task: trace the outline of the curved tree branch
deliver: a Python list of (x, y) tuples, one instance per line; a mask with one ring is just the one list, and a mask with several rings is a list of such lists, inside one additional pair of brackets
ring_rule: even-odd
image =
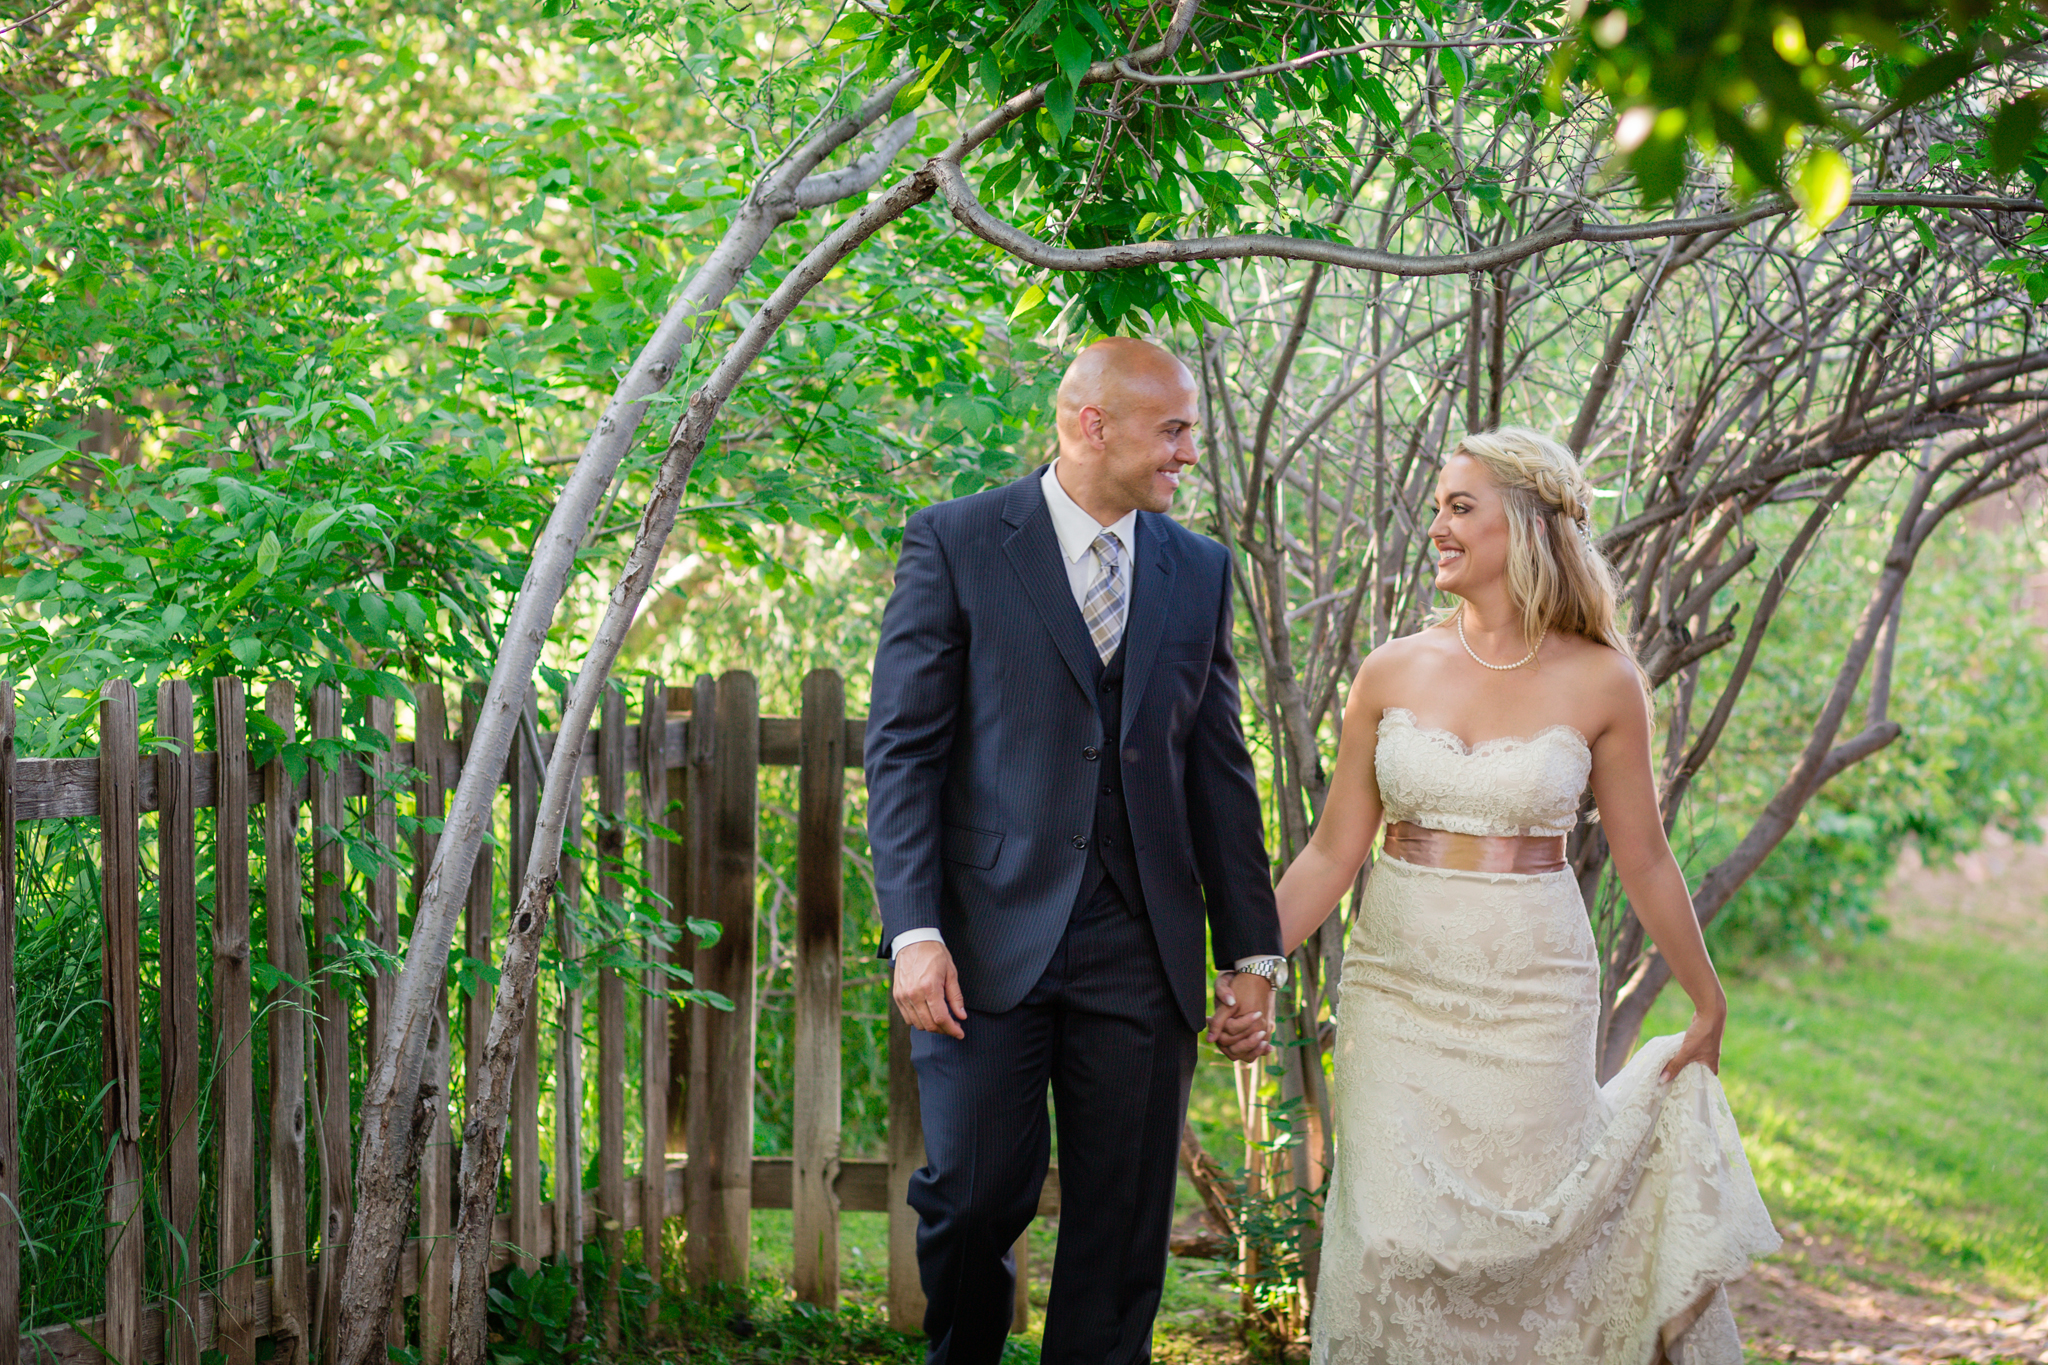
[[(1121, 244), (1096, 248), (1066, 248), (1038, 239), (995, 216), (977, 197), (951, 148), (928, 163), (952, 214), (968, 231), (1026, 263), (1051, 270), (1087, 272), (1198, 261), (1260, 258), (1308, 261), (1383, 274), (1422, 277), (1494, 271), (1573, 241), (1616, 242), (1692, 236), (1724, 231), (1799, 211), (1792, 201), (1775, 199), (1732, 213), (1628, 225), (1588, 225), (1576, 210), (1550, 226), (1486, 249), (1455, 254), (1431, 255), (1395, 253), (1338, 241), (1299, 238), (1263, 233)], [(1973, 208), (2006, 212), (2042, 212), (2046, 207), (2038, 201), (1980, 196), (1865, 194), (1851, 196), (1851, 206), (1874, 205)], [(1020, 113), (1042, 101), (1042, 89), (1017, 97)]]

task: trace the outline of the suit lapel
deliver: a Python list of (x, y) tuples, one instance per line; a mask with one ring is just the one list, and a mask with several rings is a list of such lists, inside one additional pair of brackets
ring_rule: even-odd
[(1131, 598), (1126, 619), (1125, 678), (1121, 730), (1127, 736), (1140, 707), (1163, 634), (1177, 575), (1177, 560), (1158, 515), (1140, 511), (1131, 573)]
[(1093, 697), (1099, 660), (1073, 595), (1058, 541), (1038, 480), (1042, 471), (1013, 483), (1005, 502), (1004, 521), (1014, 528), (1002, 545), (1006, 555), (1084, 696)]

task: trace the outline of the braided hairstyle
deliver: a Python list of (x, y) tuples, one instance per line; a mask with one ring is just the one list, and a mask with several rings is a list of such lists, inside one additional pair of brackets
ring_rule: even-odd
[(1521, 616), (1525, 637), (1533, 643), (1547, 630), (1567, 631), (1607, 645), (1634, 663), (1636, 654), (1620, 624), (1618, 578), (1611, 564), (1592, 542), (1590, 516), (1592, 489), (1570, 449), (1546, 435), (1523, 426), (1501, 426), (1491, 431), (1466, 435), (1451, 453), (1467, 455), (1482, 464), (1502, 494), (1510, 529), (1507, 575), (1511, 603)]

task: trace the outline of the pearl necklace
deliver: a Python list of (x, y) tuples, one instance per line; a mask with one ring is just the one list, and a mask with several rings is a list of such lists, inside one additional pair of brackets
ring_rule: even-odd
[(1547, 627), (1540, 633), (1537, 641), (1524, 658), (1512, 664), (1492, 664), (1480, 657), (1471, 647), (1463, 629), (1463, 604), (1461, 604), (1455, 620), (1458, 638), (1468, 655), (1477, 663), (1490, 670), (1500, 672), (1517, 670), (1535, 660), (1540, 647), (1547, 635)]

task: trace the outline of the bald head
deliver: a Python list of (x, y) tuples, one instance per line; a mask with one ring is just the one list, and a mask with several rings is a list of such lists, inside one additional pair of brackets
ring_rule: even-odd
[(1168, 511), (1182, 474), (1196, 459), (1193, 437), (1197, 416), (1197, 390), (1192, 374), (1176, 356), (1151, 342), (1125, 337), (1108, 337), (1087, 346), (1067, 368), (1056, 397), (1056, 422), (1060, 452), (1058, 475), (1068, 494), (1106, 526), (1133, 510)]
[(1161, 384), (1194, 386), (1187, 367), (1170, 352), (1151, 342), (1129, 337), (1105, 337), (1084, 348), (1069, 365), (1057, 393), (1057, 410), (1062, 422), (1085, 406), (1113, 407), (1130, 392)]

